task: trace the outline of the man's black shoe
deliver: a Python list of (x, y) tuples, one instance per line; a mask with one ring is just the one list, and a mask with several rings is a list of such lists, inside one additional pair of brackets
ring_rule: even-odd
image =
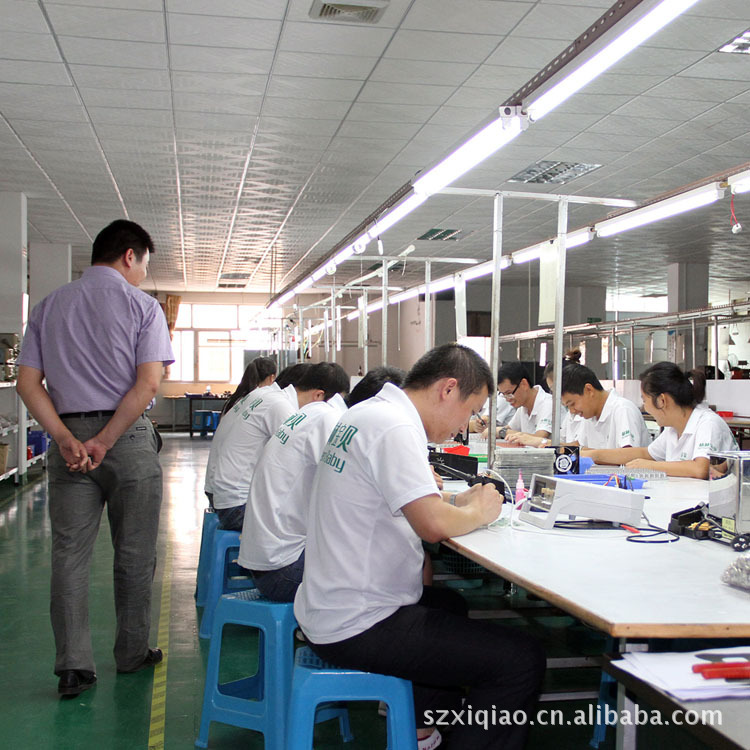
[(67, 696), (76, 696), (95, 685), (97, 680), (96, 674), (74, 670), (65, 670), (60, 675), (58, 686), (58, 691), (60, 695)]
[(163, 653), (161, 649), (157, 648), (149, 648), (146, 656), (140, 664), (133, 669), (125, 670), (118, 669), (117, 673), (133, 673), (160, 663), (163, 659)]

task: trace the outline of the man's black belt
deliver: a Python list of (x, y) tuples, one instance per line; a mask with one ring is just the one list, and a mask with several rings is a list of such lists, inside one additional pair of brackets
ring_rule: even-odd
[(69, 418), (76, 418), (80, 419), (109, 417), (115, 414), (115, 410), (101, 410), (97, 411), (81, 412), (59, 414), (60, 419)]

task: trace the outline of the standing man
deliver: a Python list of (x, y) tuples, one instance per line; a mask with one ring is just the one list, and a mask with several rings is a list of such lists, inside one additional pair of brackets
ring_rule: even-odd
[(117, 623), (114, 654), (118, 672), (134, 672), (162, 661), (162, 650), (149, 647), (151, 589), (156, 561), (156, 545), (162, 486), (155, 431), (143, 412), (157, 391), (164, 367), (174, 361), (166, 320), (157, 301), (137, 288), (146, 276), (153, 244), (148, 232), (133, 222), (118, 219), (102, 230), (93, 243), (91, 265), (80, 279), (51, 292), (31, 313), (19, 360), (17, 391), (34, 417), (53, 438), (48, 464), (49, 506), (52, 530), (51, 618), (56, 644), (55, 674), (59, 676), (58, 693), (74, 697), (97, 682), (88, 619), (88, 579), (90, 562), (103, 509), (106, 504), (114, 550), (114, 583)]

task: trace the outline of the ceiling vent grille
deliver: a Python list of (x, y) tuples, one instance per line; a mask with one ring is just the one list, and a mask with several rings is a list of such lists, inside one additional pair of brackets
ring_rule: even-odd
[(750, 30), (747, 30), (741, 35), (724, 45), (719, 50), (719, 52), (732, 53), (750, 54)]
[(419, 240), (433, 240), (437, 241), (458, 240), (463, 237), (461, 229), (452, 229), (434, 228), (429, 230), (417, 238)]
[(218, 288), (241, 288), (245, 287), (249, 280), (248, 274), (240, 272), (229, 272), (221, 275), (218, 284)]
[(530, 184), (565, 184), (600, 167), (600, 164), (571, 163), (555, 161), (540, 161), (528, 167), (510, 178), (509, 182), (520, 182)]
[(389, 4), (390, 0), (348, 0), (348, 2), (332, 2), (324, 0), (314, 0), (309, 13), (310, 17), (318, 20), (367, 24), (374, 24), (379, 21)]

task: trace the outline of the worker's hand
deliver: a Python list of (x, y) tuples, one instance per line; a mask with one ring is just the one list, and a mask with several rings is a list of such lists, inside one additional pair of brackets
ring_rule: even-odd
[(85, 445), (69, 433), (70, 434), (58, 442), (58, 447), (69, 471), (76, 472), (80, 471), (85, 473), (88, 467), (89, 460), (89, 456)]
[(478, 415), (471, 418), (469, 422), (469, 433), (483, 433), (483, 431), (486, 431), (487, 423), (481, 416)]
[(100, 439), (96, 436), (87, 441), (84, 445), (89, 455), (89, 464), (88, 469), (92, 470), (98, 467), (104, 459), (108, 449)]
[(542, 439), (541, 437), (520, 432), (514, 432), (509, 435), (507, 433), (506, 436), (505, 441), (508, 442), (519, 445), (535, 447), (539, 447), (540, 442)]
[(653, 460), (638, 458), (639, 459), (634, 459), (626, 463), (626, 467), (631, 468), (654, 469), (659, 469), (658, 462)]
[(477, 514), (478, 521), (478, 525), (486, 525), (495, 521), (501, 513), (504, 497), (497, 490), (493, 484), (488, 483), (486, 484), (475, 484), (467, 490), (459, 494), (457, 498), (457, 505), (462, 505), (471, 506)]
[(433, 476), (439, 489), (442, 490), (443, 488), (443, 479), (436, 471), (433, 465), (430, 466), (433, 474)]

